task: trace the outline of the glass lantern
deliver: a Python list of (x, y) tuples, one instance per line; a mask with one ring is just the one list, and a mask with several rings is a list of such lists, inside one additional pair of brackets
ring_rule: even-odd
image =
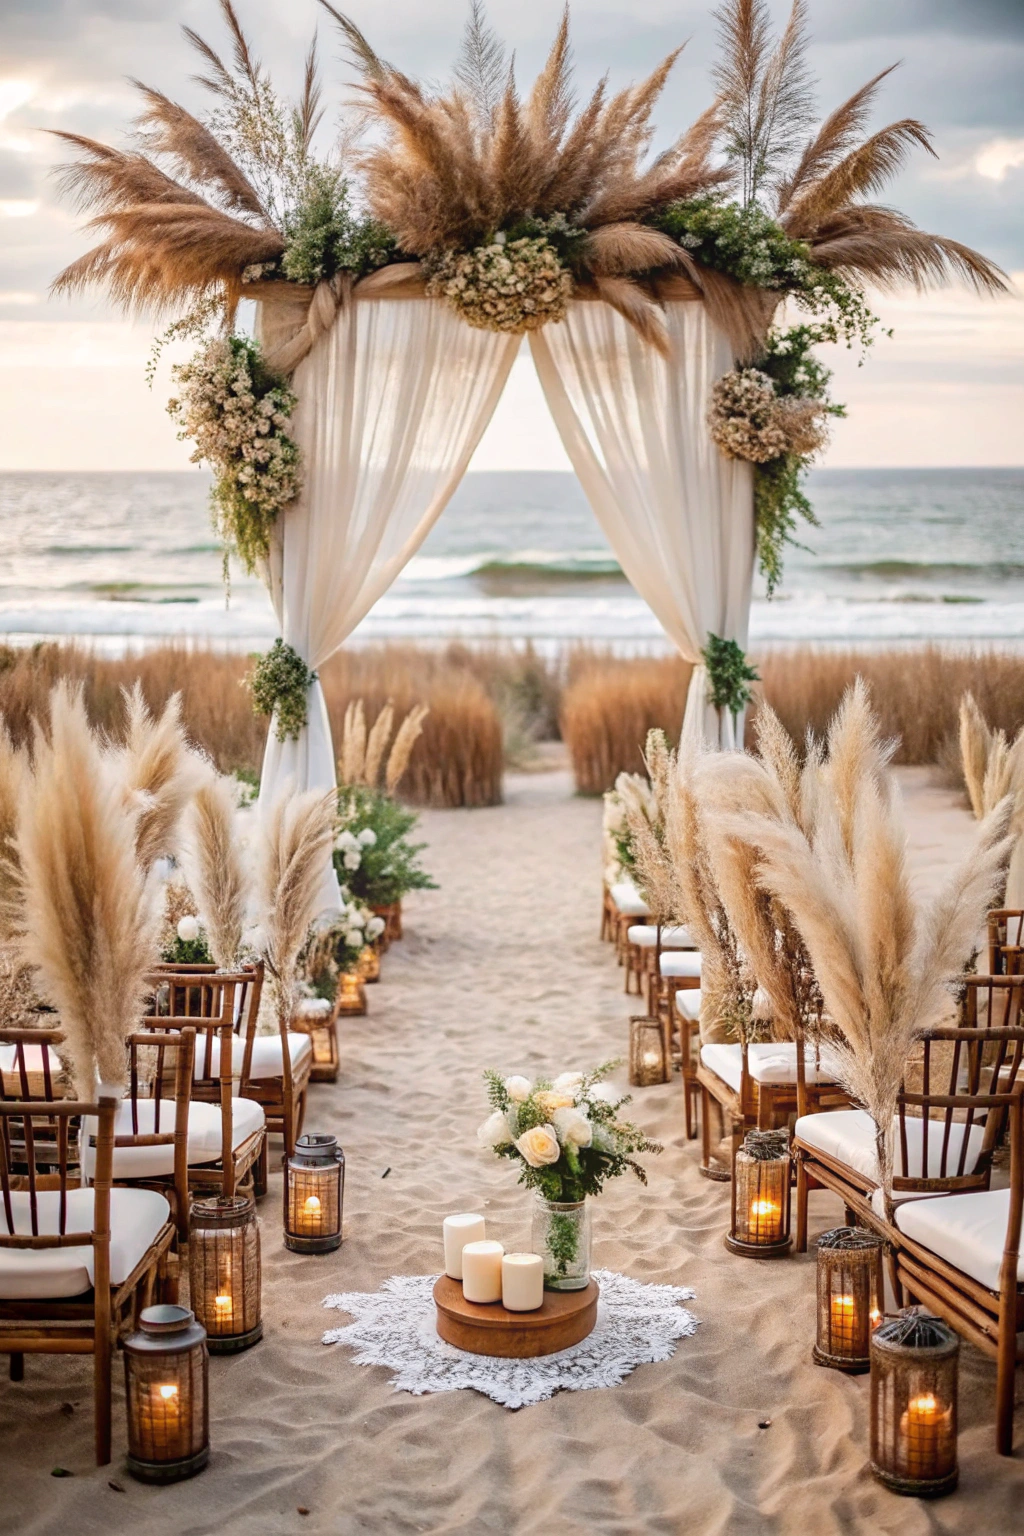
[(336, 1250), (342, 1243), (342, 1218), (345, 1158), (336, 1137), (329, 1134), (310, 1134), (297, 1138), (294, 1153), (284, 1162), (284, 1240), (286, 1248), (299, 1253), (322, 1253)]
[(868, 1371), (870, 1365), (869, 1345), (872, 1333), (882, 1320), (883, 1285), (882, 1268), (882, 1240), (875, 1234), (861, 1227), (840, 1227), (822, 1234), (817, 1243), (817, 1331), (812, 1353), (816, 1363), (853, 1373)]
[(207, 1331), (209, 1352), (213, 1354), (234, 1353), (246, 1349), (262, 1338), (260, 1234), (252, 1195), (237, 1195), (229, 1197), (220, 1196), (195, 1200), (191, 1206), (189, 1253), (190, 1298), (196, 1317)]
[(646, 1016), (633, 1016), (630, 1020), (629, 1053), (629, 1081), (631, 1085), (641, 1087), (663, 1084), (669, 1080), (669, 1055), (663, 1026), (660, 1020)]
[(877, 1327), (870, 1340), (871, 1398), (871, 1469), (875, 1477), (895, 1492), (918, 1497), (935, 1497), (954, 1491), (958, 1480), (957, 1435), (957, 1402), (959, 1338), (941, 1319), (928, 1314), (920, 1307), (911, 1307)]
[(784, 1130), (749, 1130), (736, 1156), (731, 1187), (731, 1227), (725, 1241), (726, 1247), (734, 1253), (757, 1258), (771, 1258), (785, 1255), (790, 1250), (790, 1160), (788, 1148), (788, 1133)]
[(375, 983), (379, 981), (381, 971), (380, 954), (376, 944), (367, 944), (361, 952), (358, 964), (358, 974), (365, 983)]
[(367, 1011), (367, 1001), (364, 983), (357, 971), (342, 973), (339, 978), (337, 1000), (337, 1012), (339, 1016), (356, 1016), (365, 1015)]
[(127, 1470), (139, 1480), (154, 1483), (170, 1483), (191, 1477), (207, 1464), (209, 1453), (208, 1392), (208, 1356), (205, 1330), (190, 1310), (174, 1304), (149, 1307), (140, 1314), (138, 1331), (124, 1341), (128, 1443)]

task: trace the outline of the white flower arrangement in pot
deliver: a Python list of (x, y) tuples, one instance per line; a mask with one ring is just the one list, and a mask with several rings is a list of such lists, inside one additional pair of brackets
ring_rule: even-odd
[(645, 1185), (647, 1175), (635, 1154), (661, 1152), (661, 1145), (648, 1139), (637, 1126), (619, 1118), (619, 1111), (631, 1100), (604, 1080), (618, 1063), (611, 1061), (589, 1072), (565, 1072), (551, 1080), (514, 1075), (506, 1077), (491, 1069), (485, 1073), (492, 1112), (476, 1134), (481, 1146), (520, 1165), (519, 1181), (538, 1196), (533, 1225), (533, 1247), (545, 1260), (545, 1287), (554, 1290), (585, 1289), (590, 1275), (590, 1228), (587, 1196), (599, 1194), (607, 1180), (631, 1171)]

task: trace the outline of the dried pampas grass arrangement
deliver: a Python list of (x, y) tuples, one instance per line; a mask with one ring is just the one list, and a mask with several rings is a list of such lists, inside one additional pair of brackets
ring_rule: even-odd
[(210, 773), (196, 791), (186, 814), (186, 837), (183, 852), (184, 867), (204, 920), (208, 944), (216, 964), (222, 972), (236, 969), (240, 958), (247, 908), (249, 885), (242, 841), (239, 834), (234, 789), (227, 779)]
[(149, 712), (139, 682), (125, 694), (127, 717), (124, 744), (118, 751), (120, 772), (128, 799), (135, 812), (138, 859), (146, 870), (160, 857), (177, 853), (182, 816), (204, 773), (204, 763), (189, 747), (181, 721), (181, 694), (171, 695), (158, 717)]
[(429, 709), (427, 705), (416, 705), (406, 713), (391, 743), (395, 713), (393, 705), (388, 701), (380, 711), (372, 727), (368, 731), (363, 699), (350, 701), (345, 710), (341, 749), (338, 760), (339, 783), (344, 786), (364, 785), (374, 789), (384, 788), (388, 794), (394, 794), (406, 772), (414, 746), (421, 734)]
[(852, 690), (829, 737), (836, 750), (820, 780), (813, 826), (754, 807), (728, 816), (725, 830), (756, 853), (750, 873), (759, 890), (784, 909), (805, 947), (823, 999), (842, 1082), (875, 1121), (878, 1164), (889, 1216), (892, 1212), (892, 1126), (905, 1069), (916, 1041), (926, 1028), (948, 1021), (953, 1008), (952, 985), (972, 952), (983, 917), (1000, 885), (1011, 844), (1006, 834), (1012, 807), (1006, 799), (983, 821), (970, 854), (930, 904), (917, 903), (906, 868), (906, 840), (895, 786), (884, 766), (885, 751), (862, 692)]
[(40, 992), (58, 1012), (77, 1092), (91, 1098), (97, 1082), (115, 1090), (124, 1086), (127, 1071), (126, 1038), (137, 1029), (145, 1008), (147, 974), (158, 961), (159, 913), (155, 878), (144, 871), (137, 856), (138, 814), (125, 813), (125, 787), (118, 766), (90, 731), (80, 691), (60, 684), (51, 693), (49, 736), (37, 727), (34, 744), (34, 768), (18, 822), (17, 849), (23, 871), (25, 920), (20, 957), (38, 972)]
[(967, 690), (960, 701), (959, 734), (962, 771), (967, 791), (975, 817), (980, 820), (989, 815), (1004, 798), (1009, 796), (1013, 806), (1010, 830), (1014, 845), (1007, 874), (1005, 891), (1000, 899), (1004, 907), (1018, 909), (1024, 906), (1024, 726), (1019, 730), (1011, 744), (1002, 729), (990, 729), (971, 692)]
[(10, 941), (21, 931), (23, 924), (23, 899), (20, 861), (15, 837), (20, 809), (30, 779), (31, 769), (27, 752), (13, 744), (4, 722), (0, 719), (0, 943)]
[(649, 777), (646, 785), (630, 776), (619, 776), (625, 780), (620, 795), (633, 863), (634, 881), (649, 907), (652, 919), (657, 924), (669, 923), (678, 915), (678, 892), (672, 864), (665, 843), (665, 827), (671, 780), (675, 770), (675, 758), (662, 731), (656, 729), (649, 732), (645, 747), (645, 761)]
[(336, 793), (313, 791), (295, 795), (285, 793), (270, 808), (263, 825), (259, 880), (263, 955), (270, 980), (269, 993), (277, 1029), (287, 1030), (295, 1008), (299, 957), (319, 910), (324, 877), (330, 864), (337, 814)]

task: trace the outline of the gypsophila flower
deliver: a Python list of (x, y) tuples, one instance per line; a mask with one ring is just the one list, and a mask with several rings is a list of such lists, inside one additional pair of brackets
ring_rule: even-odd
[(520, 334), (564, 318), (573, 289), (572, 274), (562, 263), (554, 246), (546, 238), (526, 238), (500, 241), (496, 237), (489, 243), (465, 252), (446, 250), (428, 261), (427, 294), (447, 301), (468, 324), (477, 328)]
[(219, 337), (206, 343), (189, 361), (174, 368), (171, 374), (182, 393), (168, 402), (167, 410), (179, 427), (178, 439), (191, 439), (195, 445), (190, 462), (209, 465), (215, 475), (211, 501), (215, 528), (227, 547), (233, 548), (250, 574), (269, 553), (270, 531), (281, 509), (295, 498), (300, 488), (299, 448), (286, 431), (297, 400), (287, 383), (266, 369), (257, 344), (243, 337)]

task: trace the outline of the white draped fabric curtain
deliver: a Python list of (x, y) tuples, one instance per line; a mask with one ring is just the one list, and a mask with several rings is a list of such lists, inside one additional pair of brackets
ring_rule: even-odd
[[(283, 638), (314, 671), (327, 661), (390, 586), (420, 546), (459, 483), (502, 392), (518, 346), (518, 338), (470, 328), (444, 304), (428, 299), (370, 299), (348, 302), (294, 373), (293, 387), (298, 398), (290, 429), (302, 453), (303, 481), (300, 497), (277, 520), (266, 576)], [(261, 778), (261, 803), (272, 803), (287, 784), (298, 791), (335, 785), (335, 759), (325, 701), (318, 681), (308, 692), (308, 723), (296, 740), (279, 741), (270, 729)], [(273, 311), (258, 316), (261, 337), (276, 324)]]
[(618, 313), (599, 301), (572, 304), (567, 319), (530, 335), (538, 375), (560, 436), (599, 523), (628, 578), (685, 659), (694, 663), (682, 738), (726, 748), (742, 743), (742, 722), (709, 704), (707, 675), (699, 656), (712, 633), (746, 648), (754, 557), (752, 465), (724, 457), (710, 438), (706, 418), (713, 384), (735, 365), (727, 337), (711, 324), (700, 302), (670, 303), (666, 315), (673, 356), (662, 358)]

